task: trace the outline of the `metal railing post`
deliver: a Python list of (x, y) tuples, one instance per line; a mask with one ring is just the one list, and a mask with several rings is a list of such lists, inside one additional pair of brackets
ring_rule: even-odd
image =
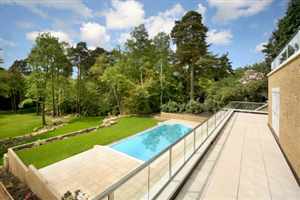
[(216, 120), (218, 119), (216, 119), (217, 113), (216, 111), (215, 116), (215, 127), (216, 129), (216, 124), (217, 124)]
[(184, 163), (186, 160), (186, 137), (184, 137)]
[(110, 192), (112, 193), (109, 193), (108, 198), (108, 200), (114, 200), (114, 192)]
[(169, 150), (169, 180), (171, 178), (172, 174), (172, 146)]
[(193, 152), (195, 152), (196, 146), (196, 129), (194, 129), (193, 134), (194, 141), (193, 146)]
[(148, 196), (148, 200), (150, 199), (150, 164), (148, 167), (148, 184), (147, 182), (148, 186), (147, 184)]
[(208, 133), (209, 127), (208, 128), (209, 124), (209, 118), (206, 123), (207, 125), (206, 133), (206, 137), (208, 137)]
[(203, 130), (204, 128), (204, 124), (202, 124), (201, 127), (201, 141), (202, 143), (203, 135), (204, 130)]

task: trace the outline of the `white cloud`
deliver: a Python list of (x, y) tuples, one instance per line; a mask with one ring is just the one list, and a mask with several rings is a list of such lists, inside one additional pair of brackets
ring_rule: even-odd
[(131, 37), (130, 33), (126, 32), (122, 33), (121, 32), (120, 36), (118, 40), (119, 44), (125, 44), (127, 40)]
[(1, 38), (0, 39), (0, 47), (4, 46), (9, 47), (15, 47), (16, 45), (16, 43), (12, 42), (12, 41)]
[(214, 17), (215, 20), (222, 22), (226, 22), (232, 20), (238, 19), (239, 17), (248, 16), (254, 15), (262, 11), (268, 7), (273, 1), (274, 0), (232, 0), (228, 1), (224, 0), (208, 0), (208, 2), (211, 7), (215, 7), (217, 9), (216, 14)]
[(73, 42), (69, 35), (66, 33), (62, 31), (46, 30), (42, 30), (44, 31), (36, 31), (30, 32), (26, 34), (26, 37), (28, 40), (35, 41), (35, 39), (40, 35), (38, 34), (46, 33), (50, 33), (51, 36), (58, 38), (59, 41), (62, 42), (66, 42), (70, 44), (74, 43)]
[(233, 37), (233, 36), (230, 30), (217, 31), (216, 29), (213, 29), (207, 32), (207, 42), (216, 45), (226, 45), (230, 44)]
[(0, 0), (0, 4), (15, 5), (26, 7), (36, 14), (37, 14), (43, 17), (47, 17), (48, 16), (42, 8), (50, 8), (60, 10), (68, 10), (73, 12), (81, 16), (86, 17), (91, 17), (92, 15), (92, 10), (87, 7), (82, 1), (83, 0), (64, 0), (66, 1), (58, 0), (45, 0), (41, 1), (35, 0)]
[(103, 14), (105, 16), (107, 28), (112, 29), (121, 29), (130, 28), (139, 25), (144, 22), (145, 10), (144, 12), (143, 6), (140, 2), (133, 0), (127, 0), (123, 1), (117, 0), (112, 0), (112, 8), (107, 11), (104, 11)]
[(158, 14), (159, 15), (148, 17), (150, 18), (146, 19), (145, 25), (148, 31), (150, 38), (154, 37), (157, 33), (162, 32), (164, 32), (168, 34), (170, 33), (172, 29), (175, 24), (175, 20), (177, 20), (185, 13), (185, 9), (180, 5), (182, 4), (176, 3), (172, 8)]
[(202, 15), (203, 21), (204, 21), (207, 8), (204, 6), (202, 5), (204, 4), (199, 3), (198, 6), (199, 7), (195, 10), (198, 12)]
[(255, 50), (257, 53), (261, 53), (264, 48), (264, 45), (268, 44), (265, 42), (261, 42), (263, 43), (258, 44), (255, 49)]
[(105, 27), (97, 23), (93, 22), (87, 22), (89, 23), (84, 23), (80, 28), (80, 32), (81, 40), (86, 42), (89, 47), (89, 48), (93, 49), (97, 47), (97, 46), (106, 47), (107, 47), (108, 43), (110, 40), (110, 36), (108, 35)]

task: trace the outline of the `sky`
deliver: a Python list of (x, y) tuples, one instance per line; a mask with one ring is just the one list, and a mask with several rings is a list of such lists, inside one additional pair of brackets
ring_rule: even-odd
[(203, 22), (208, 28), (207, 41), (210, 45), (209, 50), (215, 54), (219, 54), (228, 53), (234, 68), (240, 67), (263, 60), (262, 46), (268, 39), (270, 35), (275, 28), (278, 20), (284, 15), (287, 5), (288, 0), (139, 0), (39, 0), (0, 0), (0, 49), (1, 47), (0, 56), (5, 59), (3, 66), (6, 68), (10, 67), (14, 60), (26, 58), (34, 44), (34, 41), (38, 34), (44, 32), (50, 32), (53, 36), (58, 37), (60, 41), (66, 41), (72, 45), (80, 41), (85, 41), (91, 49), (99, 46), (109, 50), (124, 45), (124, 43), (130, 36), (130, 31), (136, 26), (143, 23), (145, 25), (150, 37), (154, 37), (159, 32), (163, 32), (170, 33), (174, 25), (174, 21), (180, 19), (188, 10), (195, 10), (199, 12), (203, 15)]

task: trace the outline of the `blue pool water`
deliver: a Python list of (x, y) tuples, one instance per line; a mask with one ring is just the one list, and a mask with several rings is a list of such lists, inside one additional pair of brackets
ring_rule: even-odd
[(137, 135), (121, 141), (118, 143), (111, 145), (110, 147), (116, 150), (141, 160), (146, 161), (152, 158), (158, 154), (186, 134), (192, 129), (188, 127), (180, 124), (163, 124), (148, 130), (147, 130)]

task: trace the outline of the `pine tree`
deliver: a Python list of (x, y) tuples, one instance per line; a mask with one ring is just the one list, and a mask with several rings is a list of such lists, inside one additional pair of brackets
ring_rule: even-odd
[(171, 38), (172, 36), (173, 41), (176, 45), (176, 56), (180, 66), (183, 67), (187, 67), (189, 71), (190, 75), (190, 99), (193, 100), (194, 98), (194, 79), (195, 71), (197, 66), (196, 64), (199, 59), (207, 53), (207, 49), (208, 45), (206, 43), (206, 34), (208, 30), (206, 26), (202, 24), (202, 16), (197, 12), (193, 11), (189, 11), (184, 15), (180, 21), (176, 21), (173, 29), (171, 33)]

